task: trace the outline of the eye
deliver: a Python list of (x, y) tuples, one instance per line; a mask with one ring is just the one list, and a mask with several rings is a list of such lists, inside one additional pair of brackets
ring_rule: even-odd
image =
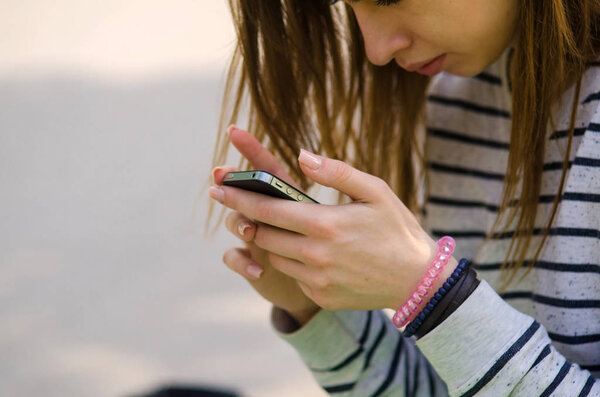
[(376, 0), (376, 5), (379, 6), (389, 6), (395, 4), (396, 4), (401, 0)]
[[(388, 6), (396, 4), (400, 2), (400, 0), (375, 0), (376, 7), (377, 6)], [(329, 1), (330, 5), (336, 4), (339, 0), (331, 0)], [(356, 3), (361, 0), (348, 0), (348, 2), (352, 3)]]

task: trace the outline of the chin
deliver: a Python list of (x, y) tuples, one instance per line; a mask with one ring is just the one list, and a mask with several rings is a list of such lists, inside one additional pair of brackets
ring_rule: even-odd
[(476, 67), (476, 65), (467, 65), (469, 66), (449, 67), (445, 68), (443, 72), (460, 77), (472, 77), (477, 75), (481, 73), (485, 68)]

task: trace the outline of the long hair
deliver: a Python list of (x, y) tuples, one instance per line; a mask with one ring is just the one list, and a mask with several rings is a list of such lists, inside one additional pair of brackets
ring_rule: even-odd
[[(223, 164), (227, 157), (229, 142), (224, 133), (225, 126), (247, 116), (247, 129), (280, 159), (304, 190), (312, 185), (296, 166), (297, 153), (303, 148), (348, 162), (355, 167), (384, 179), (407, 207), (418, 217), (421, 211), (419, 195), (422, 179), (428, 192), (429, 180), (423, 146), (417, 139), (423, 123), (428, 77), (407, 72), (393, 64), (377, 67), (368, 62), (361, 33), (352, 10), (345, 5), (331, 6), (324, 0), (229, 0), (238, 40), (228, 74), (213, 165)], [(511, 224), (515, 225), (509, 250), (502, 265), (507, 286), (524, 264), (534, 230), (540, 192), (547, 127), (552, 122), (551, 107), (571, 85), (576, 85), (562, 177), (542, 239), (534, 258), (528, 265), (530, 270), (537, 259), (553, 222), (565, 181), (575, 124), (581, 78), (589, 62), (596, 58), (600, 44), (600, 0), (521, 0), (519, 4), (517, 31), (509, 74), (512, 86), (512, 122), (508, 163), (501, 202), (495, 222), (485, 241), (504, 233)], [(501, 231), (495, 232), (502, 220), (506, 221)], [(520, 197), (514, 196), (520, 186)]]

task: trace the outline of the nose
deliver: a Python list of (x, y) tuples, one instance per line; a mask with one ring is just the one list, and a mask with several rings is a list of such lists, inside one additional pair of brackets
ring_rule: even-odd
[(412, 45), (412, 39), (410, 33), (403, 26), (402, 22), (397, 19), (397, 15), (393, 15), (362, 10), (355, 9), (354, 12), (363, 37), (366, 55), (369, 61), (373, 64), (379, 66), (385, 65), (395, 58), (399, 52), (408, 48)]

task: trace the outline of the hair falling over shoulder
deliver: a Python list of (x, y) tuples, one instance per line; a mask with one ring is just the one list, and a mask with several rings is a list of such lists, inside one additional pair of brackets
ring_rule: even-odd
[[(428, 77), (406, 71), (394, 64), (375, 66), (368, 62), (359, 28), (351, 10), (343, 4), (330, 7), (328, 0), (229, 0), (238, 40), (228, 73), (213, 164), (223, 164), (227, 157), (229, 143), (224, 131), (227, 125), (243, 119), (248, 130), (280, 159), (304, 189), (310, 188), (309, 183), (297, 166), (296, 159), (300, 147), (351, 163), (355, 167), (385, 180), (409, 209), (418, 216), (420, 212), (419, 191), (429, 185), (425, 158), (426, 136), (422, 130)], [(512, 86), (512, 124), (508, 164), (498, 216), (486, 241), (498, 235), (497, 229), (503, 220), (502, 235), (511, 224), (512, 242), (503, 264), (506, 286), (525, 263), (534, 229), (540, 192), (545, 143), (551, 116), (551, 107), (569, 86), (576, 85), (576, 90), (561, 181), (541, 242), (529, 267), (537, 260), (555, 215), (563, 188), (575, 124), (580, 80), (589, 62), (596, 59), (600, 48), (600, 0), (522, 0), (510, 70)]]

